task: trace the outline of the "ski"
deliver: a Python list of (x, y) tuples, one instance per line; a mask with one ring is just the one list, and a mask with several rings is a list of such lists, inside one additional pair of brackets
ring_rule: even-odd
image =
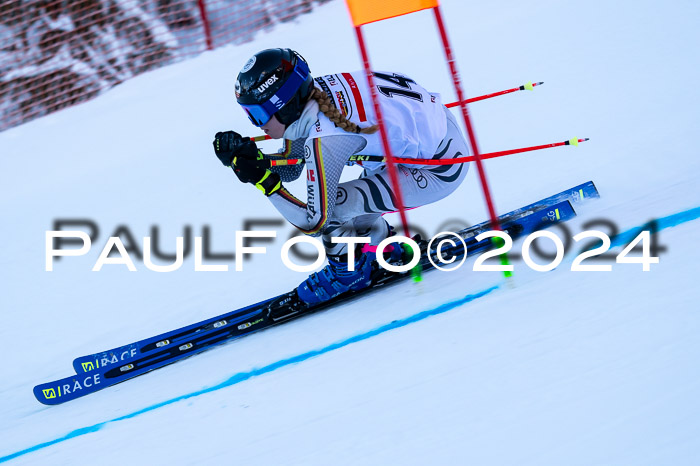
[[(528, 209), (525, 213), (503, 219), (501, 230), (506, 233), (514, 240), (533, 232), (570, 219), (577, 216), (569, 199), (555, 204)], [(469, 257), (494, 248), (494, 243), (489, 237), (480, 241), (476, 240), (480, 232), (490, 230), (487, 222), (455, 233), (464, 239), (464, 244), (458, 244), (449, 248), (443, 248), (439, 254), (444, 260), (461, 259), (465, 254)], [(275, 323), (283, 321), (318, 310), (318, 307), (310, 308), (299, 301), (294, 290), (272, 300), (268, 305), (268, 318)], [(371, 287), (355, 292), (349, 292), (323, 304), (323, 307), (350, 299), (357, 295), (411, 277), (411, 272), (395, 273), (378, 268), (373, 275), (373, 283)], [(437, 251), (428, 250), (426, 241), (419, 241), (421, 257), (419, 265), (424, 272), (436, 269), (430, 259), (431, 257), (435, 263), (438, 255)]]
[(234, 326), (246, 329), (255, 325), (255, 318), (266, 305), (277, 297), (273, 297), (245, 307), (184, 327), (110, 350), (76, 358), (73, 362), (73, 366), (77, 374), (103, 369), (108, 366), (116, 365), (137, 357), (141, 357), (168, 347), (174, 347), (188, 340), (194, 335), (227, 326)]
[[(39, 385), (34, 388), (34, 394), (40, 402), (50, 405), (59, 404), (91, 393), (177, 361), (210, 348), (215, 345), (267, 328), (280, 322), (317, 311), (364, 294), (381, 287), (404, 279), (411, 275), (407, 272), (402, 274), (385, 273), (371, 288), (345, 294), (313, 308), (273, 314), (271, 310), (273, 302), (278, 309), (284, 303), (288, 293), (182, 328), (108, 351), (78, 358), (74, 362), (77, 375)], [(576, 214), (570, 201), (580, 202), (584, 199), (599, 197), (595, 186), (589, 182), (501, 216), (504, 230), (515, 238), (544, 227), (573, 218)], [(465, 238), (468, 256), (493, 247), (489, 240), (476, 242), (477, 231), (487, 228), (488, 222), (458, 232)], [(433, 268), (423, 250), (421, 264), (426, 271)], [(459, 248), (442, 252), (456, 256), (464, 255), (464, 251)]]
[[(120, 364), (134, 358), (148, 354), (170, 345), (174, 346), (186, 341), (193, 335), (215, 329), (220, 327), (233, 325), (240, 326), (253, 326), (250, 320), (259, 313), (259, 309), (284, 295), (280, 295), (243, 308), (184, 327), (113, 349), (76, 358), (73, 362), (74, 369), (78, 374), (103, 368), (110, 365)], [(543, 207), (567, 200), (575, 204), (579, 204), (587, 200), (598, 198), (599, 194), (592, 180), (549, 197), (499, 216), (499, 221), (502, 225), (527, 213)], [(475, 236), (488, 229), (490, 222), (484, 222), (468, 228), (460, 232), (464, 239)], [(475, 245), (471, 245), (469, 249), (474, 251)]]

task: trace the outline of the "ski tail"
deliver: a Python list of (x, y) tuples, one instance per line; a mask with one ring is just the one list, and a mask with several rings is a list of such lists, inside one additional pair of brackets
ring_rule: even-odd
[(268, 299), (252, 305), (175, 330), (106, 351), (78, 357), (73, 360), (73, 368), (77, 374), (95, 371), (107, 367), (125, 363), (132, 359), (157, 352), (166, 347), (179, 344), (185, 342), (195, 334), (229, 326), (235, 326), (243, 324), (256, 314), (258, 308), (272, 300)]

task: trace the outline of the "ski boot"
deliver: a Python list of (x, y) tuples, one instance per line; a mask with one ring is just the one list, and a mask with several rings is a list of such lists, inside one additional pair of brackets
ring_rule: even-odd
[(319, 272), (311, 274), (307, 280), (300, 284), (296, 291), (300, 299), (308, 305), (315, 305), (329, 300), (348, 291), (354, 291), (369, 287), (371, 283), (372, 262), (375, 256), (373, 252), (362, 252), (355, 262), (354, 272), (349, 270), (346, 257), (340, 258), (328, 257), (328, 265)]
[(312, 274), (294, 290), (273, 301), (268, 307), (268, 316), (276, 321), (289, 317), (321, 304), (349, 291), (356, 291), (369, 287), (372, 283), (372, 275), (375, 256), (373, 252), (363, 252), (357, 251), (354, 271), (350, 271), (347, 262), (347, 256), (337, 257), (328, 256), (328, 265), (320, 271)]
[[(414, 254), (413, 250), (409, 245), (398, 242), (387, 244), (383, 251), (383, 259), (389, 264), (395, 266), (401, 266), (408, 263), (412, 260)], [(372, 274), (372, 283), (373, 287), (378, 287), (383, 285), (388, 281), (392, 281), (397, 272), (393, 272), (380, 266), (376, 259)], [(362, 251), (370, 251), (376, 255), (377, 247), (373, 246), (365, 245)], [(416, 234), (413, 240), (420, 241)]]

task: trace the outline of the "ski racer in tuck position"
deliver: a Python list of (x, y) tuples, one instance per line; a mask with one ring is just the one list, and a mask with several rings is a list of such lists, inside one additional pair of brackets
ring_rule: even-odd
[[(267, 49), (258, 53), (247, 61), (238, 76), (235, 86), (236, 98), (252, 123), (274, 139), (284, 138), (284, 148), (277, 154), (264, 156), (250, 139), (232, 131), (220, 132), (215, 135), (214, 146), (216, 155), (225, 166), (231, 167), (241, 182), (254, 184), (290, 223), (307, 235), (322, 237), (329, 264), (321, 271), (310, 275), (295, 291), (302, 303), (312, 306), (351, 290), (359, 290), (372, 285), (371, 271), (376, 260), (376, 244), (394, 233), (381, 214), (397, 211), (396, 200), (385, 164), (378, 162), (361, 162), (364, 171), (358, 179), (340, 184), (341, 172), (353, 155), (383, 155), (382, 142), (376, 125), (370, 92), (364, 72), (338, 73), (313, 79), (306, 61), (295, 51), (288, 49)], [(439, 95), (427, 91), (410, 78), (397, 73), (373, 72), (392, 154), (397, 157), (414, 158), (450, 159), (468, 155), (468, 147), (454, 117), (441, 102)], [(405, 206), (410, 209), (440, 200), (454, 191), (467, 175), (468, 163), (438, 166), (398, 165), (398, 177)], [(304, 158), (307, 172), (307, 197), (306, 204), (288, 192), (282, 183), (298, 179), (304, 165), (270, 166), (269, 159)], [(348, 270), (348, 243), (332, 243), (331, 237), (369, 237), (370, 243), (356, 246), (354, 271)], [(397, 242), (384, 249), (387, 262), (400, 263), (404, 252)]]

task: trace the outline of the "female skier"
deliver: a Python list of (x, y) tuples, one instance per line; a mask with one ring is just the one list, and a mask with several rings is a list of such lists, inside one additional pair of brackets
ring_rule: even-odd
[[(268, 49), (260, 52), (247, 61), (238, 76), (235, 86), (236, 97), (252, 123), (274, 139), (284, 138), (285, 147), (278, 155), (263, 155), (251, 140), (231, 131), (217, 133), (214, 142), (215, 154), (225, 166), (231, 167), (241, 182), (255, 184), (290, 223), (307, 235), (321, 236), (327, 253), (328, 265), (322, 270), (309, 276), (296, 290), (297, 297), (308, 306), (318, 304), (350, 290), (358, 290), (372, 285), (371, 273), (377, 244), (393, 233), (381, 214), (397, 211), (395, 195), (385, 165), (379, 162), (361, 162), (364, 171), (360, 179), (338, 183), (344, 166), (352, 164), (351, 155), (383, 155), (382, 142), (378, 133), (369, 89), (364, 72), (340, 73), (313, 79), (306, 61), (295, 51), (288, 49)], [(454, 117), (441, 103), (439, 95), (429, 92), (402, 74), (374, 72), (374, 76), (392, 153), (395, 157), (449, 159), (468, 155), (468, 148)], [(405, 207), (410, 208), (425, 205), (446, 197), (460, 185), (467, 173), (467, 164), (435, 166), (398, 165), (398, 176)], [(305, 204), (286, 190), (282, 183), (297, 179), (303, 169), (302, 165), (270, 167), (269, 159), (286, 158), (304, 158), (307, 172), (307, 199)], [(333, 243), (331, 237), (368, 237), (371, 242), (354, 252), (354, 271), (349, 271), (347, 243)], [(402, 250), (398, 245), (389, 253), (388, 262), (401, 262)]]

